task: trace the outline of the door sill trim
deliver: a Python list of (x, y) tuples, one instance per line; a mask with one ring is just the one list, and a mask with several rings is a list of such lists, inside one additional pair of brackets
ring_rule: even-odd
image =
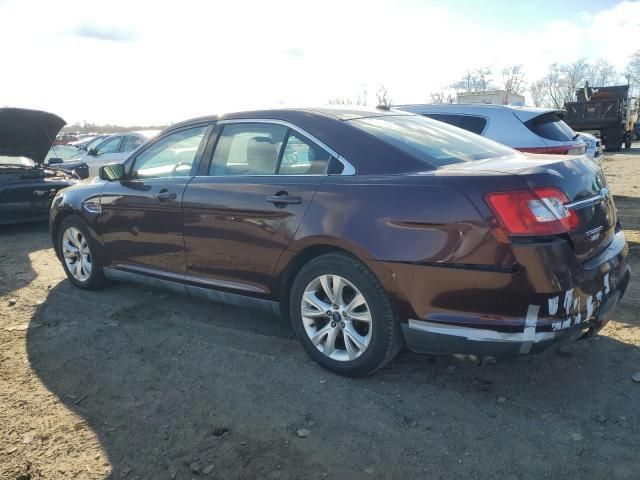
[[(170, 272), (162, 272), (149, 268), (125, 265), (118, 265), (113, 267), (103, 267), (105, 276), (116, 281), (131, 282), (171, 290), (181, 294), (185, 294), (195, 297), (202, 297), (220, 303), (243, 307), (256, 308), (268, 311), (277, 315), (282, 315), (279, 302), (215, 289), (216, 282), (199, 282), (200, 278)], [(197, 285), (185, 283), (193, 278), (197, 278)], [(224, 288), (232, 288), (227, 286), (230, 282), (225, 282)]]

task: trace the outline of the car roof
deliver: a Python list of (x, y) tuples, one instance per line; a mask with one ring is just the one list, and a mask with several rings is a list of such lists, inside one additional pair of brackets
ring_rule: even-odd
[(416, 104), (394, 105), (390, 108), (395, 109), (402, 110), (405, 108), (421, 108), (437, 110), (468, 111), (480, 111), (485, 110), (489, 111), (493, 110), (510, 111), (525, 112), (537, 115), (545, 113), (562, 111), (562, 109), (558, 109), (528, 106), (508, 105), (483, 104), (471, 103), (456, 103), (452, 104), (448, 103), (444, 103), (440, 104)]
[[(365, 118), (381, 116), (398, 116), (399, 112), (395, 112), (382, 109), (362, 107), (358, 108), (311, 107), (302, 108), (263, 109), (259, 110), (241, 111), (198, 117), (179, 122), (168, 127), (167, 131), (193, 124), (220, 121), (218, 120), (263, 119), (274, 119), (286, 121), (292, 121), (301, 114), (334, 119), (340, 121), (352, 120), (358, 118)], [(402, 112), (401, 115), (411, 115), (411, 112)]]

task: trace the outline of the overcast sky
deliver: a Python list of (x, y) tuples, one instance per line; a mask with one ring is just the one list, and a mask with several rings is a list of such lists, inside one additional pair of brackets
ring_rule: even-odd
[(278, 105), (317, 105), (337, 96), (355, 96), (365, 87), (369, 92), (369, 103), (375, 105), (375, 92), (381, 83), (388, 87), (394, 103), (428, 102), (430, 92), (459, 79), (467, 68), (492, 65), (497, 73), (505, 65), (524, 64), (527, 80), (541, 77), (550, 63), (572, 61), (580, 57), (605, 58), (622, 70), (630, 54), (640, 47), (640, 2), (619, 2), (604, 0), (473, 1), (469, 0), (432, 1), (424, 0), (367, 1), (333, 0), (178, 1), (0, 0), (0, 106), (19, 106), (43, 109), (59, 114), (69, 122), (82, 121), (130, 125), (168, 123), (203, 114)]

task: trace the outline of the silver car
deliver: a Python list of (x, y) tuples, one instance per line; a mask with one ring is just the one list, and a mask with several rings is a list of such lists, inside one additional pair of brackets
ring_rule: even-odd
[(601, 139), (589, 133), (583, 132), (577, 132), (578, 139), (585, 143), (586, 149), (585, 153), (588, 157), (598, 161), (601, 159), (603, 151)]
[(104, 139), (96, 146), (90, 149), (85, 153), (74, 159), (86, 163), (89, 170), (89, 177), (93, 177), (98, 176), (99, 167), (111, 163), (120, 162), (126, 159), (130, 153), (160, 132), (157, 130), (149, 130), (147, 131), (131, 132), (115, 134), (109, 136)]
[(564, 111), (551, 109), (529, 107), (475, 104), (433, 104), (431, 105), (401, 105), (391, 107), (395, 109), (420, 114), (464, 129), (524, 152), (546, 154), (580, 155), (585, 153), (586, 145), (578, 139), (578, 135), (563, 121)]

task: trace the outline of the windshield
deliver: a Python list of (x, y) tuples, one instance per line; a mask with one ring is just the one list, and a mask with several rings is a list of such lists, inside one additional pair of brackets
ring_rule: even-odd
[(87, 143), (85, 145), (86, 150), (88, 150), (95, 147), (104, 140), (105, 137), (103, 136), (99, 136), (94, 138)]
[(516, 151), (495, 142), (457, 127), (416, 115), (404, 116), (386, 116), (360, 118), (349, 121), (355, 126), (402, 150), (407, 153), (435, 167), (439, 167), (451, 164), (514, 155)]
[(33, 167), (37, 164), (34, 161), (26, 157), (12, 156), (0, 156), (0, 165), (8, 165), (22, 167)]
[(66, 145), (59, 145), (57, 146), (52, 146), (47, 155), (45, 159), (45, 163), (48, 163), (51, 158), (61, 158), (64, 162), (78, 156), (78, 151), (75, 147)]

